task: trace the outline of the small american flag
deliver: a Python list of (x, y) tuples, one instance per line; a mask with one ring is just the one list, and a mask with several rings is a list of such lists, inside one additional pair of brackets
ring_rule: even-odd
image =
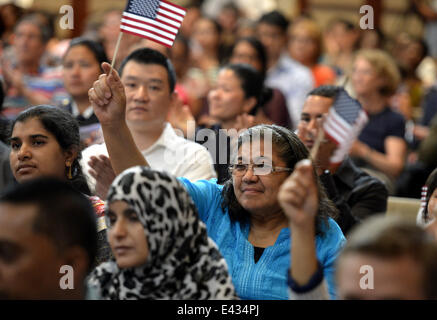
[(326, 136), (335, 142), (338, 146), (331, 159), (331, 163), (340, 163), (348, 153), (352, 144), (356, 139), (367, 122), (368, 118), (366, 113), (362, 108), (361, 104), (356, 100), (351, 98), (345, 90), (341, 89), (337, 95), (333, 105), (330, 109), (324, 124), (324, 129)]
[(125, 11), (123, 13), (120, 27), (122, 32), (128, 33), (154, 41), (167, 47), (171, 47), (177, 34), (186, 13), (186, 9), (164, 0), (128, 0)]

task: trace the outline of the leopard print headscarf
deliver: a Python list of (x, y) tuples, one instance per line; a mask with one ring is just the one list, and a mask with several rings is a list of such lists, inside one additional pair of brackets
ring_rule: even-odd
[(182, 184), (175, 178), (163, 172), (154, 171), (149, 168), (137, 166), (126, 170), (114, 180), (108, 194), (108, 204), (117, 200), (126, 201), (137, 213), (139, 219), (144, 228), (149, 247), (149, 253), (146, 263), (140, 267), (120, 269), (114, 260), (102, 264), (95, 269), (90, 276), (89, 285), (97, 286), (103, 299), (234, 299), (236, 295), (225, 260), (221, 255), (215, 243), (208, 237), (206, 228), (203, 222), (199, 219), (196, 207)]

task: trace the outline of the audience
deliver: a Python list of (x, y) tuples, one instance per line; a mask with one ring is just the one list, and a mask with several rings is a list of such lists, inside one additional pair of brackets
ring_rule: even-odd
[(38, 178), (18, 184), (0, 196), (0, 254), (0, 299), (30, 299), (34, 300), (75, 299), (93, 298), (93, 293), (86, 289), (85, 278), (91, 270), (97, 249), (97, 236), (94, 210), (86, 197), (66, 183), (53, 178)]
[(175, 299), (179, 300), (232, 299), (236, 298), (234, 288), (227, 270), (227, 266), (216, 245), (208, 236), (205, 226), (199, 219), (195, 205), (181, 183), (175, 178), (165, 173), (154, 171), (144, 167), (135, 167), (125, 171), (116, 178), (109, 191), (108, 200), (108, 209), (106, 214), (108, 229), (108, 238), (116, 260), (106, 263), (94, 269), (89, 281), (98, 288), (102, 299)]
[[(47, 299), (236, 299), (242, 299), (435, 298), (434, 286), (435, 247), (427, 240), (437, 233), (435, 195), (437, 156), (437, 120), (435, 104), (435, 50), (432, 38), (435, 16), (434, 0), (413, 0), (410, 5), (423, 17), (424, 34), (410, 25), (395, 28), (387, 24), (385, 10), (374, 29), (359, 29), (359, 13), (341, 15), (327, 23), (324, 8), (298, 7), (295, 13), (284, 0), (185, 0), (180, 4), (189, 9), (172, 49), (126, 33), (114, 58), (122, 10), (108, 5), (83, 21), (75, 20), (75, 31), (54, 29), (57, 13), (5, 3), (0, 9), (0, 194), (17, 194), (12, 202), (0, 200), (0, 244), (19, 241), (31, 266), (42, 273), (25, 271), (21, 261), (0, 265), (0, 292), (0, 298)], [(331, 160), (342, 149), (328, 138), (315, 143), (324, 120), (342, 87), (331, 86), (335, 81), (360, 101), (370, 120), (352, 146), (350, 154), (334, 164)], [(53, 202), (52, 213), (63, 211), (59, 218), (68, 222), (62, 206), (84, 201), (94, 206), (94, 228), (97, 233), (97, 251), (91, 255), (88, 244), (66, 244), (48, 222), (28, 233), (14, 229), (20, 223), (39, 226), (43, 208)], [(423, 206), (416, 218), (425, 231), (397, 222), (370, 217), (391, 208), (397, 197), (419, 198), (422, 189)], [(58, 287), (60, 262), (70, 259), (78, 267), (74, 292), (61, 292)], [(357, 263), (373, 266), (375, 290), (360, 289)], [(79, 220), (63, 238), (87, 236), (78, 229), (85, 221)], [(127, 242), (140, 249), (138, 261), (126, 247)], [(107, 222), (110, 228), (106, 228), (103, 200), (109, 197)], [(87, 289), (82, 283), (93, 267), (92, 278)], [(171, 217), (180, 217), (158, 226), (154, 221)], [(79, 35), (76, 25), (84, 22), (85, 30)], [(34, 189), (41, 199), (26, 197)], [(182, 224), (191, 228), (174, 235)], [(78, 204), (71, 209), (84, 211), (90, 210)], [(343, 252), (344, 234), (350, 239)], [(312, 162), (298, 162), (309, 157), (312, 148)], [(46, 242), (47, 252), (36, 247)], [(139, 190), (125, 191), (136, 183)], [(115, 63), (113, 72), (109, 73), (112, 59)]]
[[(290, 236), (287, 219), (277, 200), (278, 189), (293, 169), (296, 162), (309, 156), (308, 151), (295, 134), (284, 128), (276, 126), (260, 125), (244, 131), (238, 138), (236, 164), (230, 166), (231, 177), (223, 186), (212, 180), (203, 180), (192, 182), (185, 178), (180, 179), (195, 203), (201, 219), (206, 225), (209, 236), (214, 240), (227, 263), (237, 295), (243, 299), (288, 299), (286, 279), (289, 258)], [(102, 126), (111, 159), (111, 164), (117, 174), (133, 165), (149, 165), (133, 142), (124, 118), (126, 105), (122, 84), (114, 70), (112, 74), (102, 76), (90, 94), (90, 99), (101, 123), (111, 122), (112, 126)], [(333, 280), (335, 259), (345, 240), (340, 228), (331, 217), (337, 213), (332, 203), (326, 196), (322, 187), (318, 185), (320, 196), (320, 204), (317, 216), (315, 231), (317, 235), (317, 254), (327, 278), (330, 296), (335, 298), (336, 294), (335, 284)], [(108, 96), (106, 102), (98, 103)]]

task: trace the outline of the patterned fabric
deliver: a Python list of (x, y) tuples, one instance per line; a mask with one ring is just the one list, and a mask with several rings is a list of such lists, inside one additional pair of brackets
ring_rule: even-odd
[(99, 218), (104, 216), (105, 210), (105, 204), (101, 199), (96, 196), (90, 196), (89, 198), (97, 216)]
[(96, 215), (97, 227), (97, 252), (95, 260), (93, 266), (96, 267), (102, 263), (106, 262), (114, 258), (109, 244), (107, 238), (106, 230), (107, 228), (105, 220), (105, 202), (100, 199), (99, 197), (95, 196), (90, 196), (88, 197), (93, 207)]
[[(30, 91), (41, 95), (51, 100), (51, 104), (58, 105), (64, 100), (69, 97), (63, 85), (62, 73), (62, 69), (58, 68), (45, 68), (41, 67), (38, 75), (25, 75), (23, 80)], [(3, 115), (8, 119), (15, 119), (19, 113), (31, 105), (27, 98), (19, 94), (16, 88), (10, 86), (7, 90), (3, 107)], [(0, 74), (0, 79), (2, 78)]]
[(149, 249), (147, 262), (140, 267), (119, 269), (115, 261), (105, 263), (94, 270), (90, 277), (89, 284), (100, 287), (102, 299), (231, 299), (236, 298), (235, 292), (228, 271), (226, 263), (214, 243), (207, 235), (206, 227), (199, 219), (196, 207), (180, 182), (166, 173), (158, 172), (145, 167), (134, 167), (125, 171), (115, 179), (109, 191), (108, 203), (119, 200), (125, 201), (136, 211), (139, 220), (144, 227)]

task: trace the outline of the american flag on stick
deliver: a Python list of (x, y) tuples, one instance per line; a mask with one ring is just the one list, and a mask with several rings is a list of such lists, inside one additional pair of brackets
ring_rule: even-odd
[(122, 15), (121, 24), (120, 28), (123, 33), (128, 33), (148, 39), (156, 42), (167, 47), (172, 47), (174, 41), (186, 13), (186, 9), (164, 0), (128, 0), (125, 10)]
[(354, 141), (355, 141), (368, 120), (367, 114), (362, 108), (361, 104), (356, 100), (350, 97), (348, 93), (342, 88), (336, 96), (333, 106), (330, 109), (323, 126), (326, 136), (337, 144), (338, 147), (329, 161), (334, 164), (342, 162), (349, 151)]

